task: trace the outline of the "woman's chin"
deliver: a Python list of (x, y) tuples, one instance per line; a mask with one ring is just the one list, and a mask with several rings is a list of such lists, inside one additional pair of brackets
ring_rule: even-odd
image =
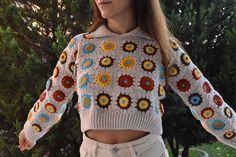
[(105, 19), (111, 18), (112, 17), (106, 14), (102, 14), (102, 17)]
[(99, 11), (101, 12), (101, 16), (105, 19), (110, 18), (114, 15), (110, 12), (112, 11), (104, 10)]

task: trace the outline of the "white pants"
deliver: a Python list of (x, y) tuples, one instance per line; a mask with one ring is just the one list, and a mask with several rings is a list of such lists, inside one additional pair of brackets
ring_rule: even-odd
[(83, 135), (83, 141), (80, 147), (80, 157), (169, 157), (168, 153), (163, 140), (161, 136), (159, 135), (153, 134), (151, 133), (147, 135), (136, 140), (131, 141), (123, 143), (113, 144), (108, 144), (93, 140), (93, 139), (88, 138), (84, 132)]

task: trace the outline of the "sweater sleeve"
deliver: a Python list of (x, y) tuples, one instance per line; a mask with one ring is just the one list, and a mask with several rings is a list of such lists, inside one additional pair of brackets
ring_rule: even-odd
[(168, 81), (170, 86), (176, 94), (177, 94), (181, 97), (185, 104), (189, 107), (191, 112), (197, 120), (199, 120), (204, 129), (213, 135), (221, 142), (234, 148), (236, 148), (236, 126), (235, 117), (236, 119), (235, 111), (223, 100), (222, 96), (218, 93), (207, 79), (203, 75), (199, 69), (191, 60), (189, 56), (177, 43), (173, 38), (169, 38), (171, 46), (173, 50), (170, 54), (170, 59), (168, 65), (168, 71), (169, 77)]
[(76, 72), (75, 64), (75, 60), (77, 53), (78, 41), (82, 35), (78, 35), (73, 37), (68, 44), (61, 53), (56, 65), (54, 68), (52, 76), (47, 80), (46, 84), (46, 88), (40, 95), (38, 99), (30, 110), (28, 114), (27, 119), (24, 125), (24, 130), (26, 138), (33, 143), (34, 143), (46, 133), (53, 125), (59, 121), (66, 108), (68, 102), (72, 97), (75, 90), (76, 83), (76, 79), (75, 70)]

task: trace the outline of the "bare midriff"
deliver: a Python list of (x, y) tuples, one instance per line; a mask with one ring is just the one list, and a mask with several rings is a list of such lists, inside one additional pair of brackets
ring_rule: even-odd
[(90, 130), (92, 129), (85, 131), (86, 136), (93, 140), (108, 144), (113, 144), (129, 142), (143, 137), (149, 134), (151, 132), (147, 132), (141, 131), (128, 129), (122, 130)]

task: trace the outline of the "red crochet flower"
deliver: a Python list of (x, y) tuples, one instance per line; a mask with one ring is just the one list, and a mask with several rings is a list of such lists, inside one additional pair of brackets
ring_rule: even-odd
[(189, 90), (191, 86), (191, 85), (189, 81), (185, 79), (182, 79), (177, 82), (177, 87), (181, 92), (185, 92)]

